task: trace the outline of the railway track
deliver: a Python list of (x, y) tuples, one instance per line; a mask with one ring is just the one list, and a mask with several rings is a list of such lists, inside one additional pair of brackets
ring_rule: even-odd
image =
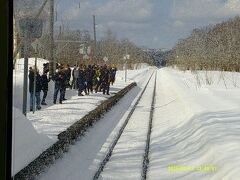
[(145, 151), (143, 162), (142, 173), (142, 179), (145, 180), (147, 179), (147, 173), (149, 162), (149, 151), (151, 136), (152, 129), (152, 125), (154, 109), (155, 102), (156, 86), (156, 79), (157, 73), (155, 73), (155, 78), (154, 89), (152, 99), (151, 108), (150, 112), (149, 123), (147, 137)]
[(105, 157), (101, 162), (93, 178), (93, 180), (95, 180), (99, 179), (100, 176), (102, 172), (103, 172), (106, 165), (109, 161), (112, 155), (114, 149), (123, 133), (125, 129), (125, 128), (131, 119), (133, 114), (135, 111), (147, 88), (149, 85), (149, 83), (153, 77), (154, 79), (154, 87), (152, 95), (150, 111), (149, 115), (148, 128), (146, 136), (148, 136), (146, 138), (145, 151), (143, 155), (142, 167), (141, 178), (143, 180), (145, 180), (147, 176), (147, 173), (149, 161), (148, 155), (149, 157), (149, 151), (150, 139), (152, 127), (153, 114), (155, 101), (156, 84), (156, 77), (157, 73), (156, 71), (152, 73), (146, 84), (144, 88), (141, 92), (136, 102), (130, 111), (128, 115), (118, 133), (116, 137), (113, 141), (105, 156)]

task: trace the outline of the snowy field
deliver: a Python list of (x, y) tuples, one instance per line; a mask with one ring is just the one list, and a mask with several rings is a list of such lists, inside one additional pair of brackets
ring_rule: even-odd
[[(48, 95), (46, 100), (47, 106), (42, 106), (41, 110), (34, 113), (29, 112), (29, 103), (28, 101), (27, 117), (23, 116), (21, 112), (22, 105), (23, 85), (23, 59), (19, 59), (16, 64), (16, 68), (13, 73), (13, 161), (13, 169), (12, 174), (15, 174), (33, 160), (45, 150), (57, 141), (57, 135), (68, 128), (72, 124), (80, 119), (90, 111), (94, 109), (103, 101), (110, 97), (141, 76), (150, 70), (145, 64), (140, 70), (128, 70), (128, 78), (126, 83), (124, 80), (124, 72), (118, 70), (116, 77), (116, 81), (114, 85), (110, 87), (110, 96), (99, 93), (81, 97), (77, 96), (77, 91), (68, 89), (66, 93), (66, 98), (69, 99), (62, 104), (53, 104), (53, 99), (54, 83), (50, 81)], [(48, 62), (43, 59), (38, 59), (38, 66), (41, 75), (44, 63)], [(29, 66), (34, 66), (34, 58), (29, 58)]]
[[(201, 85), (195, 74), (188, 72), (181, 72), (167, 68), (157, 70), (156, 100), (154, 110), (153, 125), (150, 144), (149, 165), (147, 179), (212, 179), (216, 180), (223, 179), (239, 179), (240, 175), (240, 158), (239, 154), (240, 150), (240, 73), (232, 73), (210, 72), (207, 79), (212, 78), (212, 83), (206, 81), (206, 72), (198, 72), (198, 76), (201, 77)], [(92, 179), (100, 163), (106, 154), (109, 147), (115, 137), (128, 113), (137, 98), (130, 97), (141, 92), (134, 89), (126, 96), (92, 128), (67, 153), (43, 174), (38, 179), (60, 180), (68, 179), (70, 180), (81, 179), (85, 180)], [(133, 115), (113, 151), (112, 156), (102, 172), (100, 179), (140, 179), (141, 166), (139, 159), (142, 159), (143, 153), (144, 139), (146, 135), (146, 118), (143, 114), (149, 112), (149, 100), (152, 92), (150, 83), (149, 88), (145, 93), (143, 98), (137, 108), (136, 115)], [(146, 84), (146, 80), (141, 82), (141, 88)], [(226, 80), (235, 77), (234, 81)]]
[[(158, 82), (153, 127), (153, 131), (151, 139), (150, 154), (150, 168), (148, 174), (149, 179), (175, 179), (239, 179), (240, 176), (239, 171), (240, 155), (239, 157), (240, 146), (240, 73), (218, 72), (208, 72), (207, 77), (205, 72), (198, 72), (197, 75), (201, 83), (197, 80), (196, 75), (189, 72), (185, 73), (165, 68), (158, 71)], [(168, 170), (169, 166), (175, 166), (183, 168), (196, 168), (193, 170)], [(213, 170), (204, 169), (205, 166), (217, 168)], [(211, 79), (210, 85), (207, 79)]]
[[(240, 73), (222, 72), (198, 72), (192, 73), (188, 71), (184, 72), (168, 68), (157, 69), (157, 79), (152, 132), (151, 136), (147, 179), (211, 179), (215, 180), (224, 179), (239, 179), (240, 175), (240, 90)], [(49, 180), (72, 180), (81, 179), (85, 180), (92, 179), (95, 173), (130, 111), (155, 68), (146, 68), (128, 71), (128, 83), (124, 83), (124, 71), (118, 71), (116, 83), (111, 89), (112, 95), (132, 81), (136, 81), (138, 86), (134, 88), (126, 95), (92, 127), (70, 149), (66, 154), (36, 179)], [(15, 116), (14, 125), (15, 133), (14, 168), (15, 173), (25, 166), (46, 148), (57, 140), (57, 134), (79, 119), (107, 97), (99, 93), (81, 97), (76, 96), (76, 90), (67, 90), (67, 100), (63, 105), (52, 104), (52, 96), (50, 92), (47, 100), (48, 106), (33, 114), (28, 112), (27, 119), (20, 113), (22, 96), (21, 89), (22, 79), (21, 70), (16, 70), (14, 76), (14, 107)], [(153, 81), (152, 79), (137, 107), (113, 151), (112, 155), (101, 174), (100, 179), (140, 179), (146, 136), (147, 124), (153, 89)]]

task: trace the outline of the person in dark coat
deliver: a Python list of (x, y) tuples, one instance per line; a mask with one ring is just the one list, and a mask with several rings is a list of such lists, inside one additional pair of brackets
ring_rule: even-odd
[(88, 65), (88, 68), (86, 70), (86, 74), (87, 88), (87, 92), (89, 95), (90, 90), (92, 94), (93, 92), (93, 81), (95, 73), (93, 67), (90, 65)]
[(36, 78), (35, 94), (36, 102), (36, 109), (39, 110), (41, 109), (40, 102), (40, 94), (42, 87), (41, 81), (41, 77), (38, 70), (36, 70), (32, 68), (30, 68), (29, 71), (29, 85), (30, 101), (30, 111), (33, 111), (33, 105), (34, 107), (33, 103), (34, 87), (34, 75)]
[(113, 64), (111, 68), (110, 66), (110, 73), (111, 77), (110, 82), (113, 86), (114, 81), (115, 83), (115, 78), (117, 70), (116, 66), (114, 65)]
[(102, 78), (101, 76), (102, 82), (102, 84), (103, 94), (107, 93), (105, 94), (109, 95), (110, 83), (110, 73), (108, 68), (106, 67), (108, 66), (104, 66), (103, 69)]
[(47, 72), (49, 71), (44, 71), (41, 77), (42, 86), (43, 96), (42, 100), (41, 105), (47, 105), (45, 101), (45, 100), (47, 96), (48, 88), (48, 84), (50, 80), (47, 75)]
[(70, 81), (71, 77), (71, 73), (72, 71), (69, 64), (67, 64), (66, 75), (67, 87), (70, 87), (71, 89)]
[(86, 81), (84, 69), (81, 67), (80, 66), (78, 79), (77, 83), (78, 81), (78, 96), (83, 96), (82, 92), (83, 92), (84, 90), (85, 94), (87, 94), (86, 87)]
[(101, 93), (103, 86), (102, 87), (103, 84), (103, 79), (105, 71), (104, 70), (104, 66), (100, 66), (98, 73), (99, 73), (99, 78), (97, 79), (99, 79), (97, 83), (97, 86), (95, 90), (96, 94), (99, 90)]
[(54, 80), (55, 80), (54, 95), (53, 103), (56, 104), (57, 97), (59, 90), (60, 92), (59, 103), (62, 104), (64, 92), (64, 79), (65, 81), (64, 76), (65, 76), (63, 67), (61, 66), (59, 66), (56, 73)]

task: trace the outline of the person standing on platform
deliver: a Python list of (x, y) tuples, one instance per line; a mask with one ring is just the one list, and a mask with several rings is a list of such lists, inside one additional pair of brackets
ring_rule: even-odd
[(72, 71), (69, 64), (67, 64), (66, 70), (67, 68), (66, 73), (67, 87), (71, 88), (70, 82), (71, 76), (71, 71)]
[(102, 84), (103, 94), (107, 93), (105, 94), (110, 95), (109, 93), (110, 85), (110, 74), (109, 69), (106, 65), (103, 67), (103, 71), (101, 79), (102, 79)]
[(113, 86), (114, 81), (115, 83), (115, 78), (117, 70), (116, 66), (113, 64), (111, 68), (110, 66), (110, 70), (111, 78), (110, 82)]
[(92, 66), (90, 65), (88, 65), (88, 68), (86, 70), (86, 74), (87, 88), (87, 92), (89, 95), (90, 90), (92, 94), (93, 92), (93, 85), (94, 71)]
[(48, 88), (48, 84), (50, 81), (50, 80), (47, 76), (47, 71), (45, 70), (42, 75), (41, 78), (42, 85), (43, 97), (41, 103), (41, 105), (47, 105), (45, 101), (47, 96)]
[(79, 71), (76, 65), (74, 65), (74, 69), (72, 71), (72, 76), (73, 78), (71, 86), (73, 89), (77, 89), (77, 80), (79, 75)]
[(57, 97), (59, 90), (60, 92), (59, 103), (62, 104), (64, 92), (64, 75), (65, 75), (63, 71), (64, 71), (63, 67), (61, 66), (59, 66), (56, 73), (54, 80), (55, 80), (54, 95), (53, 103), (56, 104)]
[(82, 66), (81, 65), (79, 69), (78, 84), (78, 96), (84, 96), (82, 93), (84, 90), (85, 94), (87, 94), (86, 87), (86, 80), (85, 76), (84, 67)]
[(34, 87), (34, 76), (36, 76), (36, 82), (35, 91), (36, 105), (36, 109), (39, 110), (41, 109), (40, 102), (40, 93), (42, 88), (41, 81), (41, 77), (38, 70), (37, 69), (33, 69), (31, 66), (29, 69), (29, 85), (30, 101), (30, 111), (33, 111), (33, 106), (35, 106), (35, 104), (33, 104)]

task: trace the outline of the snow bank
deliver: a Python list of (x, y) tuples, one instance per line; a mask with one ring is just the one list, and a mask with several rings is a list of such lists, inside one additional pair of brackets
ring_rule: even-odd
[(53, 141), (50, 139), (45, 135), (37, 133), (37, 132), (34, 128), (31, 123), (22, 113), (19, 109), (15, 108), (13, 108), (13, 122), (14, 126), (13, 133), (13, 140), (12, 145), (13, 143), (12, 158), (13, 156), (12, 163), (12, 175), (16, 174), (19, 171), (27, 165), (28, 165), (28, 163), (32, 161), (48, 147), (53, 144)]
[[(224, 79), (220, 78), (221, 72), (208, 72), (213, 83), (204, 83), (205, 72), (197, 72), (202, 76), (201, 86), (198, 85), (198, 81), (195, 74), (188, 72), (182, 72), (166, 68), (164, 68), (158, 71), (158, 82), (152, 133), (150, 151), (150, 163), (148, 175), (149, 179), (176, 179), (235, 179), (240, 176), (240, 158), (239, 154), (240, 150), (240, 89), (229, 80), (224, 82)], [(240, 73), (234, 73), (239, 83), (240, 78)], [(234, 74), (224, 73), (224, 77), (229, 77)], [(177, 170), (176, 167), (181, 168), (185, 168), (185, 170)], [(206, 169), (213, 166), (213, 170)]]

